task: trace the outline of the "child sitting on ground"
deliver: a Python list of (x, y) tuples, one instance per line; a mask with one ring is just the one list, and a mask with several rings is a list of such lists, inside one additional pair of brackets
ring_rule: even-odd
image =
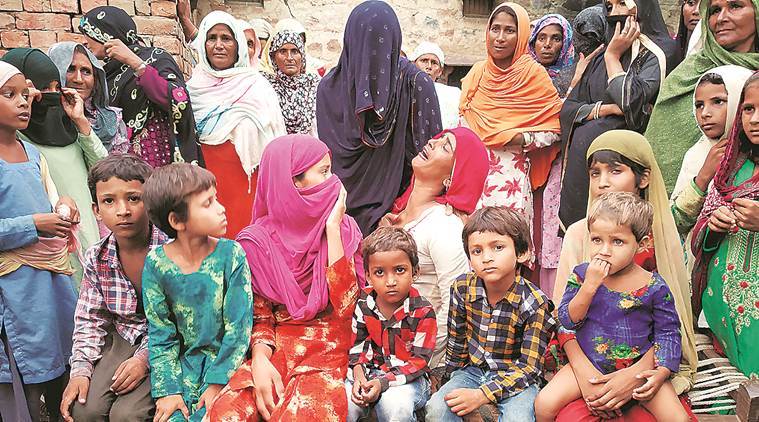
[(361, 294), (356, 306), (353, 321), (354, 345), (350, 351), (348, 376), (346, 388), (349, 399), (348, 421), (353, 422), (367, 414), (370, 408), (375, 408), (378, 422), (403, 421), (416, 421), (415, 412), (426, 404), (430, 394), (429, 370), (428, 365), (434, 351), (437, 328), (434, 307), (411, 285), (419, 272), (417, 248), (413, 237), (403, 229), (394, 227), (384, 227), (378, 229), (363, 241), (363, 261), (369, 286)]
[[(681, 354), (680, 324), (672, 293), (660, 275), (646, 271), (635, 262), (635, 255), (642, 248), (646, 247), (653, 220), (653, 207), (639, 196), (628, 191), (603, 194), (592, 206), (587, 221), (590, 234), (590, 262), (576, 266), (569, 279), (558, 313), (562, 327), (575, 331), (575, 336), (582, 350), (598, 370), (605, 374), (629, 367), (653, 347), (655, 369), (645, 373), (648, 383), (635, 392), (646, 399), (641, 403), (657, 420), (686, 421), (690, 419), (681, 404), (669, 378), (679, 370)], [(560, 409), (582, 396), (572, 365), (565, 365), (539, 394), (535, 404), (537, 421), (553, 421)]]
[(534, 400), (538, 392), (542, 369), (542, 357), (556, 324), (551, 315), (553, 305), (542, 292), (520, 274), (522, 265), (530, 259), (530, 233), (528, 223), (521, 214), (505, 207), (485, 207), (474, 213), (464, 227), (462, 238), (466, 252), (474, 271), (459, 277), (452, 287), (448, 324), (449, 336), (446, 358), (446, 376), (451, 378), (429, 400), (426, 407), (426, 419), (433, 421), (457, 421), (489, 402), (497, 405), (501, 414), (500, 420), (527, 421), (534, 420)]
[(167, 236), (150, 223), (143, 201), (143, 185), (152, 172), (152, 167), (135, 155), (111, 155), (90, 168), (88, 183), (96, 217), (110, 232), (106, 237), (91, 247), (85, 254), (84, 271), (75, 317), (70, 377), (61, 402), (61, 413), (67, 422), (99, 420), (107, 416), (112, 420), (147, 420), (153, 417), (154, 405), (150, 393), (150, 382), (145, 380), (148, 375), (148, 348), (147, 323), (142, 307), (142, 272), (146, 256), (150, 250), (166, 242)]
[(151, 221), (174, 240), (148, 253), (143, 272), (143, 298), (148, 324), (152, 395), (156, 400), (156, 421), (200, 421), (220, 391), (245, 358), (252, 326), (252, 296), (250, 272), (242, 247), (234, 241), (220, 238), (226, 230), (225, 208), (216, 200), (215, 177), (206, 170), (190, 164), (175, 163), (156, 170), (145, 184), (144, 199)]

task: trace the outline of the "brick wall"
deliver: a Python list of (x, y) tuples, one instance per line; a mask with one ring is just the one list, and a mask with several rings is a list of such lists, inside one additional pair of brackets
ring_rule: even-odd
[(109, 5), (121, 8), (134, 17), (139, 33), (149, 45), (162, 48), (173, 54), (185, 74), (189, 74), (191, 69), (189, 52), (184, 41), (182, 32), (176, 19), (175, 2), (166, 0), (0, 0), (0, 57), (9, 49), (19, 47), (29, 47), (38, 48), (46, 52), (52, 44), (62, 41), (82, 41), (83, 37), (78, 30), (79, 20), (82, 14), (98, 6)]

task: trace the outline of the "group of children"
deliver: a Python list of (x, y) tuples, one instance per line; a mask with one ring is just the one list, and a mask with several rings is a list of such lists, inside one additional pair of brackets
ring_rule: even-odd
[[(90, 171), (88, 182), (95, 214), (110, 233), (87, 251), (77, 306), (68, 256), (79, 214), (73, 201), (57, 197), (43, 158), (33, 145), (20, 141), (15, 133), (29, 124), (30, 98), (36, 94), (16, 69), (0, 61), (0, 264), (4, 319), (2, 338), (6, 360), (0, 373), (2, 416), (27, 412), (34, 420), (41, 394), (53, 412), (58, 399), (64, 420), (201, 420), (249, 353), (254, 322), (250, 263), (239, 243), (222, 238), (226, 229), (225, 207), (217, 201), (214, 175), (196, 165), (174, 164), (155, 170), (135, 155), (112, 155), (98, 162)], [(660, 273), (640, 259), (652, 246), (662, 212), (648, 196), (664, 186), (655, 163), (645, 163), (651, 151), (644, 137), (631, 138), (623, 131), (610, 131), (598, 138), (588, 152), (591, 200), (588, 216), (567, 232), (570, 242), (576, 232), (587, 232), (588, 248), (571, 266), (562, 298), (554, 303), (522, 275), (531, 257), (530, 227), (522, 214), (504, 207), (483, 207), (468, 217), (461, 236), (472, 271), (460, 276), (451, 289), (444, 381), (433, 394), (428, 372), (437, 333), (435, 309), (413, 286), (419, 262), (414, 238), (401, 228), (382, 227), (363, 240), (362, 251), (366, 284), (355, 306), (345, 389), (349, 405), (348, 420), (357, 420), (374, 409), (378, 420), (413, 420), (422, 408), (430, 421), (458, 420), (487, 403), (497, 404), (503, 420), (553, 420), (566, 405), (582, 397), (583, 382), (570, 365), (563, 366), (545, 386), (543, 363), (547, 345), (555, 333), (575, 339), (594, 367), (605, 375), (653, 354), (653, 369), (640, 373), (645, 382), (633, 395), (658, 420), (690, 420), (671, 381), (685, 353), (676, 303), (682, 292), (674, 292)], [(703, 79), (696, 90), (696, 110), (720, 108), (720, 78)], [(711, 114), (696, 114), (706, 136), (720, 140), (730, 128), (715, 129)], [(707, 161), (697, 175), (687, 178), (704, 192), (715, 172)], [(637, 157), (614, 149), (615, 137), (646, 151)], [(53, 381), (63, 379), (68, 364), (71, 376), (62, 394), (56, 396)], [(719, 158), (724, 142), (716, 142), (708, 160)], [(715, 220), (713, 230), (723, 229)]]

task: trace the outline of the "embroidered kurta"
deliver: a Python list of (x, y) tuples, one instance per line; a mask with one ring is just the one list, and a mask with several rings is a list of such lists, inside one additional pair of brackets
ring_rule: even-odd
[[(37, 269), (24, 265), (11, 273), (0, 277), (0, 315), (6, 335), (24, 383), (31, 384), (49, 381), (63, 374), (71, 353), (74, 309), (76, 305), (76, 296), (70, 276)], [(32, 218), (32, 214), (52, 212), (52, 208), (43, 184), (40, 169), (40, 152), (32, 145), (22, 141), (29, 161), (18, 163), (8, 163), (0, 159), (0, 250), (7, 251), (30, 245), (39, 241), (37, 230)], [(0, 383), (10, 383), (8, 351), (0, 347)]]
[[(252, 325), (252, 294), (250, 272), (242, 247), (232, 240), (219, 239), (214, 251), (204, 259), (199, 269), (191, 274), (184, 274), (174, 262), (166, 256), (163, 245), (148, 253), (143, 272), (143, 297), (148, 326), (152, 395), (156, 399), (170, 395), (181, 394), (191, 414), (190, 421), (201, 421), (207, 408), (197, 409), (198, 400), (209, 384), (226, 385), (233, 373), (242, 363), (248, 350), (248, 338)], [(172, 416), (172, 421), (185, 421), (184, 417), (177, 411)]]
[[(759, 336), (759, 233), (741, 229), (735, 233), (727, 233), (717, 245), (709, 244), (708, 234), (703, 246), (705, 251), (711, 249), (716, 251), (709, 264), (707, 287), (702, 296), (703, 311), (710, 328), (720, 342), (731, 363), (747, 376), (759, 377), (759, 356), (756, 352), (757, 340)], [(753, 175), (755, 165), (747, 159), (734, 178), (734, 184), (739, 185)]]
[(678, 371), (681, 358), (680, 324), (673, 297), (667, 285), (658, 273), (654, 272), (645, 286), (630, 292), (620, 292), (609, 289), (604, 285), (600, 286), (593, 298), (584, 319), (573, 322), (569, 315), (569, 304), (578, 292), (584, 280), (588, 264), (584, 263), (575, 268), (568, 282), (558, 313), (562, 327), (575, 331), (576, 338), (583, 351), (596, 368), (604, 374), (610, 373), (630, 366), (639, 359), (653, 346), (654, 350), (655, 366), (664, 366), (674, 373)]
[[(271, 415), (271, 421), (344, 421), (347, 416), (347, 400), (344, 383), (347, 371), (349, 351), (351, 347), (351, 321), (359, 291), (355, 271), (347, 259), (343, 258), (326, 269), (329, 292), (329, 306), (313, 319), (306, 321), (294, 321), (283, 305), (276, 306), (257, 295), (254, 302), (254, 327), (250, 340), (252, 348), (257, 344), (266, 344), (272, 348), (273, 354), (270, 360), (281, 376), (284, 386), (284, 397), (274, 398), (279, 404)], [(219, 396), (210, 413), (211, 420), (257, 420), (258, 414), (252, 377), (252, 361), (247, 361), (232, 377), (228, 385)]]

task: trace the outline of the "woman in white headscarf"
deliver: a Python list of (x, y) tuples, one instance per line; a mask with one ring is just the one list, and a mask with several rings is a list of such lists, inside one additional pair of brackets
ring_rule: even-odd
[(237, 233), (250, 222), (255, 191), (258, 165), (264, 148), (272, 139), (285, 134), (285, 128), (277, 96), (271, 86), (259, 72), (250, 66), (246, 37), (236, 18), (224, 12), (214, 11), (207, 15), (200, 24), (194, 46), (199, 53), (199, 61), (187, 86), (192, 101), (197, 130), (207, 167), (217, 177), (217, 189), (219, 201), (226, 207), (228, 223), (226, 237), (234, 239)]
[(414, 62), (418, 68), (422, 70), (430, 76), (435, 83), (435, 88), (440, 106), (441, 118), (444, 129), (451, 129), (459, 126), (459, 103), (461, 95), (461, 90), (456, 87), (447, 85), (437, 82), (443, 72), (445, 65), (445, 56), (438, 44), (426, 41), (419, 44), (409, 57), (409, 60)]
[[(270, 34), (271, 36), (265, 46), (261, 56), (261, 71), (268, 73), (276, 73), (277, 67), (272, 61), (270, 57), (274, 35), (284, 31), (290, 31), (300, 35), (305, 46), (307, 41), (305, 27), (297, 20), (290, 18), (286, 18), (278, 21), (274, 29)], [(305, 53), (306, 67), (305, 73), (309, 74), (316, 74), (322, 77), (326, 74), (326, 67), (323, 61), (322, 61)]]

